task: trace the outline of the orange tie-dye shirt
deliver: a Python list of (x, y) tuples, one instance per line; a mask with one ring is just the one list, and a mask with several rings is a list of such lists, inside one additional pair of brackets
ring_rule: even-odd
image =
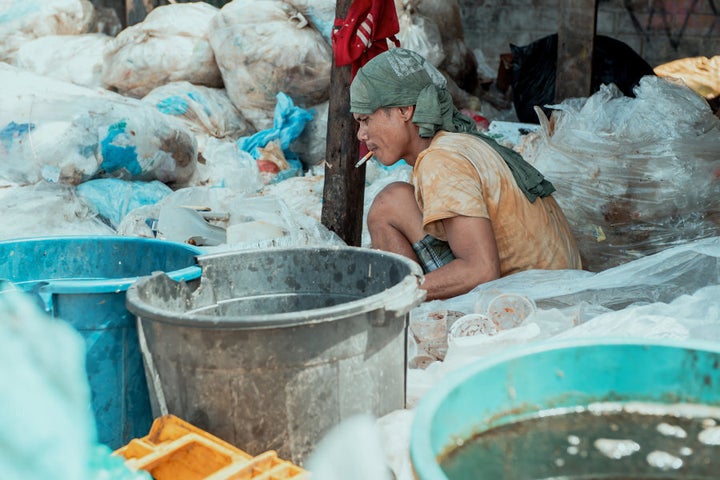
[(423, 215), (425, 232), (441, 240), (448, 240), (441, 220), (457, 216), (466, 216), (488, 218), (491, 222), (496, 239), (502, 276), (530, 269), (581, 269), (580, 255), (566, 218), (552, 196), (536, 199), (532, 204), (517, 186), (510, 170), (503, 159), (492, 147), (473, 135), (460, 133), (438, 132), (429, 147), (419, 155), (413, 169), (412, 182), (415, 188), (415, 196)]

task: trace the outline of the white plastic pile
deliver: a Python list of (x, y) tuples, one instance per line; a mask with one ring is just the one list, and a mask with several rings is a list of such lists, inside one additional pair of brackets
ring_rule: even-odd
[[(0, 82), (4, 89), (0, 102), (0, 200), (5, 212), (1, 238), (64, 234), (119, 234), (160, 237), (183, 242), (196, 235), (168, 222), (178, 205), (202, 220), (197, 228), (228, 231), (224, 248), (246, 248), (278, 244), (344, 243), (318, 223), (323, 178), (321, 168), (274, 179), (277, 168), (261, 173), (258, 159), (238, 148), (238, 140), (274, 127), (277, 94), (284, 93), (317, 118), (320, 127), (310, 128), (298, 143), (305, 169), (323, 163), (331, 57), (328, 28), (334, 17), (334, 2), (317, 0), (292, 3), (276, 0), (252, 2), (237, 0), (220, 9), (203, 2), (175, 4), (154, 8), (143, 21), (111, 36), (103, 32), (98, 13), (89, 0), (13, 0), (0, 4)], [(273, 160), (288, 168), (282, 152), (271, 143)], [(323, 120), (312, 107), (318, 103)]]

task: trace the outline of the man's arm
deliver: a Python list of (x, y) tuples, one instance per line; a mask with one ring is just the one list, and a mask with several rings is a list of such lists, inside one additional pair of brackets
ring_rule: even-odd
[(425, 275), (425, 280), (422, 287), (428, 291), (426, 300), (441, 299), (449, 298), (466, 293), (479, 284), (499, 278), (500, 274), (500, 264), (494, 233), (489, 219), (476, 217), (458, 216), (442, 220), (451, 250), (456, 258), (449, 263)]

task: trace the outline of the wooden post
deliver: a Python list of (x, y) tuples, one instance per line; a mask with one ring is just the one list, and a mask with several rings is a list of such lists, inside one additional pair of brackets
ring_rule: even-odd
[(555, 91), (555, 102), (558, 103), (567, 98), (588, 97), (591, 93), (592, 65), (597, 13), (597, 0), (560, 0), (559, 10), (561, 13), (558, 28), (558, 46)]
[[(359, 142), (356, 137), (357, 133), (357, 125), (349, 111), (349, 87), (351, 80), (351, 66), (336, 67), (333, 56), (333, 66), (330, 79), (330, 95), (328, 112), (325, 174), (321, 220), (323, 225), (335, 233), (350, 246), (360, 246), (362, 237), (365, 178), (365, 165), (355, 169), (359, 151)], [(336, 4), (336, 18), (345, 18), (353, 0), (338, 0)]]

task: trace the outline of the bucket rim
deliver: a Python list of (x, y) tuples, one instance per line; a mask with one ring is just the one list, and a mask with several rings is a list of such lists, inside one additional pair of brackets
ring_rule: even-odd
[[(406, 265), (409, 270), (401, 281), (379, 293), (333, 306), (293, 312), (222, 317), (182, 312), (172, 312), (153, 306), (140, 299), (138, 289), (153, 279), (153, 275), (141, 277), (128, 289), (126, 299), (126, 308), (138, 318), (144, 321), (157, 322), (192, 328), (207, 328), (231, 330), (246, 329), (259, 330), (263, 329), (286, 328), (324, 323), (355, 315), (376, 311), (380, 314), (387, 312), (395, 313), (396, 318), (406, 314), (425, 299), (426, 291), (418, 287), (423, 277), (422, 268), (415, 262), (401, 255), (362, 247), (348, 246), (292, 246), (272, 248), (271, 252), (279, 254), (312, 250), (319, 253), (335, 251), (361, 251), (374, 255), (390, 257)], [(237, 251), (227, 251), (205, 254), (198, 258), (209, 259), (235, 255), (239, 253), (250, 255), (259, 252), (268, 253), (269, 249), (252, 249)]]
[[(114, 293), (125, 291), (140, 277), (134, 276), (91, 280), (66, 278), (56, 279), (32, 280), (17, 282), (11, 282), (26, 289), (34, 287), (41, 287), (44, 293), (61, 294)], [(204, 253), (203, 249), (192, 245), (163, 239), (114, 235), (59, 235), (57, 236), (22, 237), (17, 238), (0, 240), (0, 246), (15, 244), (41, 244), (45, 242), (74, 243), (84, 243), (141, 244), (161, 243), (166, 246), (184, 250), (192, 254), (196, 258)], [(164, 273), (175, 280), (189, 280), (200, 277), (202, 271), (198, 265), (193, 265)]]
[[(409, 454), (413, 470), (419, 480), (449, 480), (437, 461), (439, 453), (433, 446), (432, 431), (436, 413), (447, 399), (465, 382), (482, 372), (523, 357), (539, 354), (550, 351), (571, 350), (587, 348), (599, 348), (605, 346), (626, 346), (644, 348), (658, 347), (694, 351), (720, 355), (720, 344), (709, 340), (691, 339), (678, 340), (634, 337), (590, 337), (586, 338), (552, 339), (541, 341), (531, 344), (512, 347), (490, 358), (482, 358), (449, 373), (422, 397), (417, 405), (411, 428)], [(449, 438), (444, 448), (450, 447)]]

